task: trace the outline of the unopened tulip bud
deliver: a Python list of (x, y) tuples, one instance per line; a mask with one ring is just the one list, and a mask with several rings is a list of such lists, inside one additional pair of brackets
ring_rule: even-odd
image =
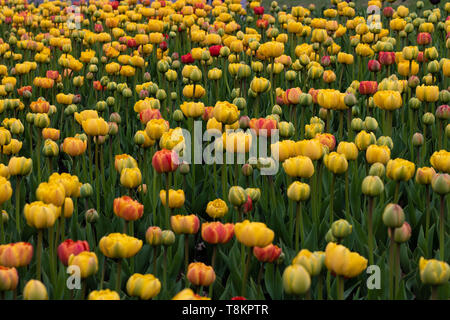
[(85, 219), (87, 223), (95, 223), (99, 218), (99, 216), (96, 210), (92, 208), (93, 209), (88, 209), (85, 213)]
[(439, 94), (439, 101), (440, 101), (445, 104), (449, 103), (450, 101), (450, 92), (447, 90), (441, 90)]
[(300, 106), (305, 107), (310, 106), (313, 102), (313, 100), (311, 94), (307, 93), (303, 93), (300, 95), (299, 102)]
[(286, 293), (294, 295), (300, 295), (304, 294), (309, 290), (311, 283), (311, 278), (309, 274), (304, 267), (298, 264), (288, 266), (284, 271), (282, 278), (283, 282), (283, 286)]
[(180, 164), (179, 169), (180, 173), (184, 175), (188, 174), (190, 171), (190, 165), (186, 162), (184, 162)]
[(450, 191), (450, 175), (446, 173), (439, 173), (435, 175), (434, 175), (431, 181), (432, 189), (436, 192), (441, 195), (447, 195)]
[(403, 210), (398, 204), (390, 203), (385, 207), (382, 217), (383, 222), (387, 227), (392, 228), (397, 228), (401, 227), (405, 219), (405, 216)]
[(449, 120), (450, 118), (450, 106), (446, 105), (440, 105), (436, 110), (436, 117), (441, 120)]
[(152, 226), (147, 229), (145, 236), (147, 243), (153, 246), (158, 246), (162, 244), (162, 232), (163, 232), (159, 227), (155, 226)]
[(253, 173), (253, 167), (249, 164), (244, 164), (242, 167), (242, 174), (245, 176), (251, 176)]
[(431, 112), (427, 112), (422, 116), (422, 120), (425, 125), (429, 125), (430, 126), (434, 124), (435, 122), (435, 117)]
[(353, 107), (357, 102), (357, 100), (354, 94), (353, 93), (349, 93), (344, 97), (344, 101), (345, 105), (349, 107)]
[(376, 119), (368, 116), (368, 117), (365, 118), (364, 122), (364, 126), (366, 130), (371, 131), (376, 131), (378, 127), (378, 123)]
[(377, 162), (373, 164), (372, 164), (369, 170), (369, 175), (372, 176), (377, 176), (381, 178), (382, 177), (385, 175), (385, 168), (384, 164), (380, 163), (381, 162)]
[(329, 110), (324, 108), (320, 108), (319, 112), (319, 116), (322, 120), (326, 120), (327, 118), (327, 116), (328, 112), (332, 112)]
[(5, 224), (7, 224), (9, 220), (9, 216), (7, 212), (4, 210), (2, 210), (1, 213), (0, 223)]
[(351, 122), (351, 130), (360, 132), (359, 131), (363, 130), (364, 126), (364, 123), (362, 119), (358, 118), (353, 118)]
[(408, 86), (411, 88), (415, 88), (420, 84), (420, 80), (417, 76), (413, 75), (411, 75), (408, 80)]
[(115, 112), (113, 113), (111, 113), (109, 119), (112, 122), (116, 122), (114, 123), (120, 124), (121, 122), (121, 117), (119, 113)]
[(274, 105), (272, 109), (272, 113), (280, 116), (282, 115), (282, 108), (278, 105)]
[(184, 118), (183, 114), (181, 110), (178, 109), (174, 111), (172, 117), (174, 118), (172, 119), (178, 122), (181, 122)]
[(47, 290), (45, 286), (41, 281), (37, 280), (29, 280), (26, 284), (23, 290), (23, 298), (26, 300), (48, 300), (48, 295)]
[(417, 132), (413, 134), (412, 141), (413, 146), (418, 147), (422, 146), (424, 142), (424, 138), (422, 134)]
[(240, 116), (239, 123), (239, 127), (244, 130), (248, 128), (249, 128), (250, 124), (250, 118), (247, 116), (242, 116), (241, 118)]
[(380, 195), (384, 190), (384, 185), (382, 181), (379, 176), (368, 176), (363, 179), (362, 186), (362, 190), (363, 194), (364, 194), (371, 197), (375, 197)]
[(408, 102), (408, 106), (412, 109), (419, 109), (421, 106), (421, 101), (418, 99), (414, 97), (415, 98), (411, 98)]
[[(394, 229), (394, 241), (397, 243), (402, 243), (406, 242), (410, 239), (411, 235), (411, 228), (408, 222), (405, 221), (401, 227), (397, 228)], [(391, 237), (391, 229), (389, 229), (388, 232), (389, 237)]]
[(84, 198), (84, 197), (88, 197), (92, 195), (93, 193), (93, 189), (91, 185), (92, 184), (86, 183), (80, 187), (80, 196)]
[(234, 205), (234, 206), (238, 208), (245, 204), (247, 202), (248, 198), (245, 191), (242, 187), (238, 186), (232, 186), (229, 190), (228, 198), (230, 203)]
[(333, 236), (338, 239), (342, 239), (348, 237), (352, 232), (352, 226), (349, 222), (344, 219), (341, 219), (334, 222), (333, 223), (331, 227), (331, 231)]
[(175, 235), (173, 231), (169, 230), (164, 230), (163, 232), (162, 230), (161, 236), (162, 244), (167, 247), (173, 245), (175, 242)]
[(331, 229), (329, 229), (325, 236), (325, 241), (328, 242), (337, 242), (338, 240), (338, 239), (334, 237)]
[(295, 181), (288, 187), (287, 191), (287, 195), (290, 200), (298, 202), (307, 200), (310, 196), (310, 188), (308, 184), (296, 181)]

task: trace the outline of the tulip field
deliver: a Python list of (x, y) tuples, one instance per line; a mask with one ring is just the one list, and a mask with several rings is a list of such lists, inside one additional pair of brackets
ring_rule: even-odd
[(450, 195), (450, 2), (436, 0), (414, 1), (293, 1), (190, 0), (54, 1), (0, 0), (0, 300), (448, 300), (450, 296)]

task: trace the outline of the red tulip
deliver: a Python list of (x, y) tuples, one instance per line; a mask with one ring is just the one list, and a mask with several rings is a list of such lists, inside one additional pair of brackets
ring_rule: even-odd
[(254, 118), (250, 120), (250, 128), (254, 130), (258, 136), (271, 136), (272, 132), (272, 130), (276, 130), (277, 126), (276, 120), (272, 119), (260, 118), (258, 119)]
[(268, 21), (264, 19), (258, 19), (256, 23), (257, 27), (260, 28), (264, 29), (268, 27)]
[(321, 65), (325, 67), (328, 67), (331, 63), (331, 61), (330, 56), (326, 56), (328, 55), (324, 56), (321, 59)]
[(94, 89), (98, 91), (100, 91), (104, 89), (103, 86), (102, 86), (100, 81), (94, 81), (93, 84)]
[(376, 81), (361, 81), (360, 83), (359, 90), (360, 94), (367, 95), (372, 95), (376, 93), (374, 92), (377, 92), (378, 85)]
[(232, 297), (231, 300), (248, 300), (244, 297), (240, 296), (234, 296), (236, 297)]
[(137, 47), (138, 45), (135, 39), (133, 38), (129, 39), (128, 38), (127, 45), (130, 49), (131, 48)]
[(214, 57), (216, 57), (220, 55), (220, 51), (223, 46), (221, 45), (214, 45), (210, 47), (209, 46), (210, 55)]
[(332, 134), (326, 133), (322, 133), (320, 134), (316, 134), (315, 139), (318, 139), (321, 144), (328, 147), (329, 152), (333, 151), (336, 145), (336, 139)]
[(119, 5), (119, 2), (117, 1), (111, 1), (110, 4), (111, 5), (113, 10), (117, 10)]
[(391, 65), (395, 63), (395, 53), (393, 52), (386, 52), (382, 51), (380, 52), (379, 53), (379, 62), (383, 65)]
[(201, 234), (204, 241), (211, 244), (216, 244), (220, 243), (222, 244), (226, 243), (231, 240), (234, 234), (234, 224), (229, 223), (223, 224), (220, 222), (214, 222), (206, 223), (206, 222), (202, 224), (201, 230)]
[(423, 63), (421, 62), (426, 62), (429, 60), (424, 56), (424, 52), (423, 51), (419, 51), (417, 59), (417, 61)]
[(122, 197), (114, 199), (113, 204), (113, 210), (116, 216), (120, 217), (128, 221), (134, 221), (142, 217), (144, 208), (144, 206), (137, 201), (128, 196), (122, 196)]
[(318, 102), (317, 98), (318, 96), (319, 91), (317, 88), (317, 90), (313, 88), (311, 88), (308, 93), (312, 96), (313, 103), (317, 104)]
[(181, 58), (182, 63), (186, 64), (193, 63), (194, 61), (193, 57), (192, 57), (191, 53), (189, 53), (185, 55), (180, 56), (182, 57)]
[(253, 207), (252, 202), (252, 200), (250, 196), (246, 196), (248, 197), (247, 199), (247, 201), (248, 202), (244, 203), (243, 208), (243, 213), (247, 213), (251, 211), (252, 211)]
[(261, 262), (267, 262), (271, 263), (278, 259), (281, 254), (282, 250), (278, 246), (271, 244), (269, 244), (269, 245), (263, 248), (258, 247), (254, 247), (253, 249), (253, 253), (257, 260)]
[(253, 8), (255, 15), (258, 15), (259, 16), (264, 14), (264, 7), (262, 6), (256, 6), (258, 7), (254, 7), (254, 10)]
[(379, 72), (381, 69), (381, 65), (379, 61), (377, 60), (369, 60), (368, 65), (368, 67), (369, 71), (374, 72)]
[(96, 23), (94, 26), (94, 31), (98, 33), (104, 32), (103, 31), (103, 25), (100, 23)]
[(166, 41), (162, 41), (159, 45), (159, 47), (160, 47), (162, 51), (166, 51), (168, 46), (168, 45)]
[(180, 162), (178, 155), (175, 151), (164, 149), (157, 151), (154, 155), (152, 159), (152, 165), (157, 172), (160, 173), (172, 172), (176, 170)]
[(205, 121), (207, 121), (213, 117), (213, 113), (214, 107), (210, 106), (206, 107), (205, 106), (204, 114), (203, 112), (202, 119)]
[(46, 77), (53, 80), (57, 80), (59, 76), (59, 72), (58, 71), (48, 70), (46, 73)]
[(417, 44), (420, 45), (426, 45), (430, 44), (432, 39), (430, 34), (426, 32), (420, 32), (422, 33), (418, 33), (417, 38)]
[(77, 255), (81, 252), (90, 250), (88, 242), (79, 240), (78, 241), (74, 241), (70, 239), (67, 239), (58, 246), (57, 251), (58, 257), (63, 264), (63, 265), (67, 266), (68, 264), (68, 260), (71, 254)]
[(384, 16), (389, 18), (393, 16), (394, 12), (394, 9), (391, 7), (385, 7), (383, 10), (383, 14)]
[(147, 122), (153, 119), (162, 119), (162, 116), (159, 110), (157, 109), (153, 109), (149, 108), (142, 111), (141, 111), (139, 115), (141, 123), (145, 125), (147, 124)]

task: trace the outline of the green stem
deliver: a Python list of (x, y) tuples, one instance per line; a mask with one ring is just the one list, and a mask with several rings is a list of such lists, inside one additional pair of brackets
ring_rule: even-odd
[(368, 228), (368, 239), (369, 259), (369, 265), (373, 265), (374, 261), (373, 252), (373, 228), (372, 224), (373, 224), (372, 220), (373, 216), (373, 201), (374, 201), (373, 197), (369, 197), (368, 200), (368, 214), (367, 218), (368, 218), (367, 224)]
[(318, 282), (317, 293), (318, 291), (317, 298), (318, 300), (322, 300), (323, 298), (323, 280), (321, 275), (319, 273), (318, 278)]
[(185, 267), (185, 279), (186, 287), (188, 287), (189, 282), (187, 276), (188, 267), (189, 263), (189, 239), (188, 234), (185, 234), (184, 237), (184, 249)]
[(248, 276), (250, 264), (251, 258), (251, 247), (248, 247), (247, 254), (247, 260), (245, 266), (243, 279), (242, 283), (242, 287), (241, 296), (245, 297), (246, 293), (246, 284)]
[(437, 300), (439, 299), (438, 292), (438, 286), (433, 285), (431, 289), (431, 293), (432, 292), (430, 300)]
[[(214, 244), (213, 246), (213, 250), (211, 264), (211, 266), (214, 270), (215, 263), (217, 252), (217, 245)], [(209, 296), (212, 300), (213, 296), (213, 284), (211, 284), (209, 288)]]
[(394, 242), (394, 228), (390, 228), (390, 232), (391, 236), (390, 241), (389, 265), (389, 298), (390, 300), (394, 300)]
[(95, 150), (95, 162), (96, 182), (96, 197), (97, 211), (100, 215), (100, 181), (98, 163), (98, 148), (99, 142), (98, 140), (99, 136), (96, 137)]
[(344, 300), (344, 281), (343, 277), (338, 275), (337, 278), (337, 296), (338, 300)]
[(394, 203), (398, 203), (399, 197), (399, 191), (400, 185), (400, 181), (396, 181), (396, 184), (394, 198)]
[(156, 277), (157, 269), (156, 265), (157, 259), (157, 251), (158, 247), (157, 246), (153, 246), (153, 275), (155, 275)]
[(347, 220), (350, 216), (350, 210), (349, 193), (349, 170), (346, 170), (345, 175), (345, 200), (346, 216)]
[(195, 180), (196, 182), (195, 173), (195, 166), (196, 168), (195, 161), (195, 142), (196, 144), (195, 137), (195, 131), (194, 118), (190, 118), (191, 126), (192, 126), (191, 131), (192, 135), (191, 142), (191, 157), (192, 161), (191, 161), (192, 181), (192, 191), (193, 189), (192, 196), (192, 202), (193, 204), (196, 195), (195, 191), (196, 185)]
[(400, 260), (400, 245), (399, 243), (395, 243), (395, 272), (396, 284), (395, 295), (397, 298), (400, 288), (401, 277)]
[(42, 182), (41, 181), (41, 161), (40, 157), (41, 151), (41, 133), (38, 133), (37, 152), (37, 160), (38, 178), (38, 183)]
[(430, 221), (430, 186), (428, 185), (425, 186), (426, 192), (426, 209), (425, 207), (426, 213), (426, 220), (425, 233), (425, 237), (427, 252), (427, 257), (429, 253), (428, 250), (429, 231)]
[(20, 221), (21, 223), (20, 208), (21, 208), (20, 201), (20, 196), (21, 180), (21, 176), (19, 175), (17, 175), (15, 195), (15, 200), (16, 220), (16, 225), (19, 238), (20, 239), (21, 232)]
[(120, 284), (121, 280), (122, 259), (120, 259), (117, 261), (116, 278), (116, 286), (115, 291), (120, 294), (120, 290), (121, 286)]
[(302, 245), (303, 247), (304, 243), (304, 235), (303, 226), (302, 207), (302, 203), (299, 201), (296, 206), (296, 218), (295, 247), (295, 251), (298, 252), (299, 250), (299, 230), (300, 232), (300, 237)]
[(330, 228), (333, 221), (333, 215), (334, 211), (333, 209), (334, 201), (334, 192), (335, 178), (336, 178), (335, 174), (332, 173), (332, 178), (330, 190)]
[(36, 273), (36, 277), (40, 282), (41, 278), (41, 264), (42, 246), (42, 229), (38, 229), (37, 251)]
[(100, 286), (100, 290), (104, 289), (103, 288), (104, 278), (105, 274), (106, 262), (106, 257), (103, 258), (102, 269), (101, 277)]
[(225, 155), (224, 153), (223, 157), (222, 172), (221, 176), (222, 184), (222, 196), (224, 201), (228, 200), (227, 199), (227, 167)]
[(444, 195), (441, 195), (440, 198), (440, 251), (440, 259), (441, 261), (445, 261), (444, 248), (445, 248), (444, 237), (444, 231), (445, 221), (444, 208), (445, 204), (444, 199)]
[(166, 228), (170, 229), (169, 218), (169, 197), (170, 179), (170, 172), (166, 173), (166, 196), (165, 215), (165, 220)]
[(164, 247), (163, 260), (163, 266), (164, 264), (163, 273), (163, 287), (165, 291), (166, 294), (167, 292), (167, 247)]

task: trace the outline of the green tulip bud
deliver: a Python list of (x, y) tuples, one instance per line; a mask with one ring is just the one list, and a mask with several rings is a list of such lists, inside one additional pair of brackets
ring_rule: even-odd
[(377, 176), (381, 178), (382, 177), (385, 175), (385, 167), (382, 163), (378, 162), (376, 162), (372, 164), (369, 170), (369, 175), (372, 176)]
[(438, 173), (433, 176), (431, 183), (433, 191), (434, 191), (443, 196), (448, 194), (450, 191), (450, 175), (446, 173)]
[(362, 190), (363, 194), (364, 194), (371, 197), (375, 197), (380, 195), (384, 190), (384, 185), (382, 181), (379, 176), (368, 176), (363, 179), (362, 186)]
[(173, 245), (175, 242), (175, 235), (173, 231), (169, 230), (163, 230), (161, 234), (161, 236), (162, 244), (167, 247)]
[(339, 219), (341, 220), (334, 221), (331, 227), (331, 231), (334, 237), (338, 239), (342, 239), (348, 237), (352, 232), (352, 225), (348, 223), (349, 222), (344, 219)]
[(401, 227), (405, 219), (405, 216), (403, 210), (398, 204), (390, 203), (385, 207), (382, 217), (383, 222), (387, 227), (392, 228), (396, 228)]

